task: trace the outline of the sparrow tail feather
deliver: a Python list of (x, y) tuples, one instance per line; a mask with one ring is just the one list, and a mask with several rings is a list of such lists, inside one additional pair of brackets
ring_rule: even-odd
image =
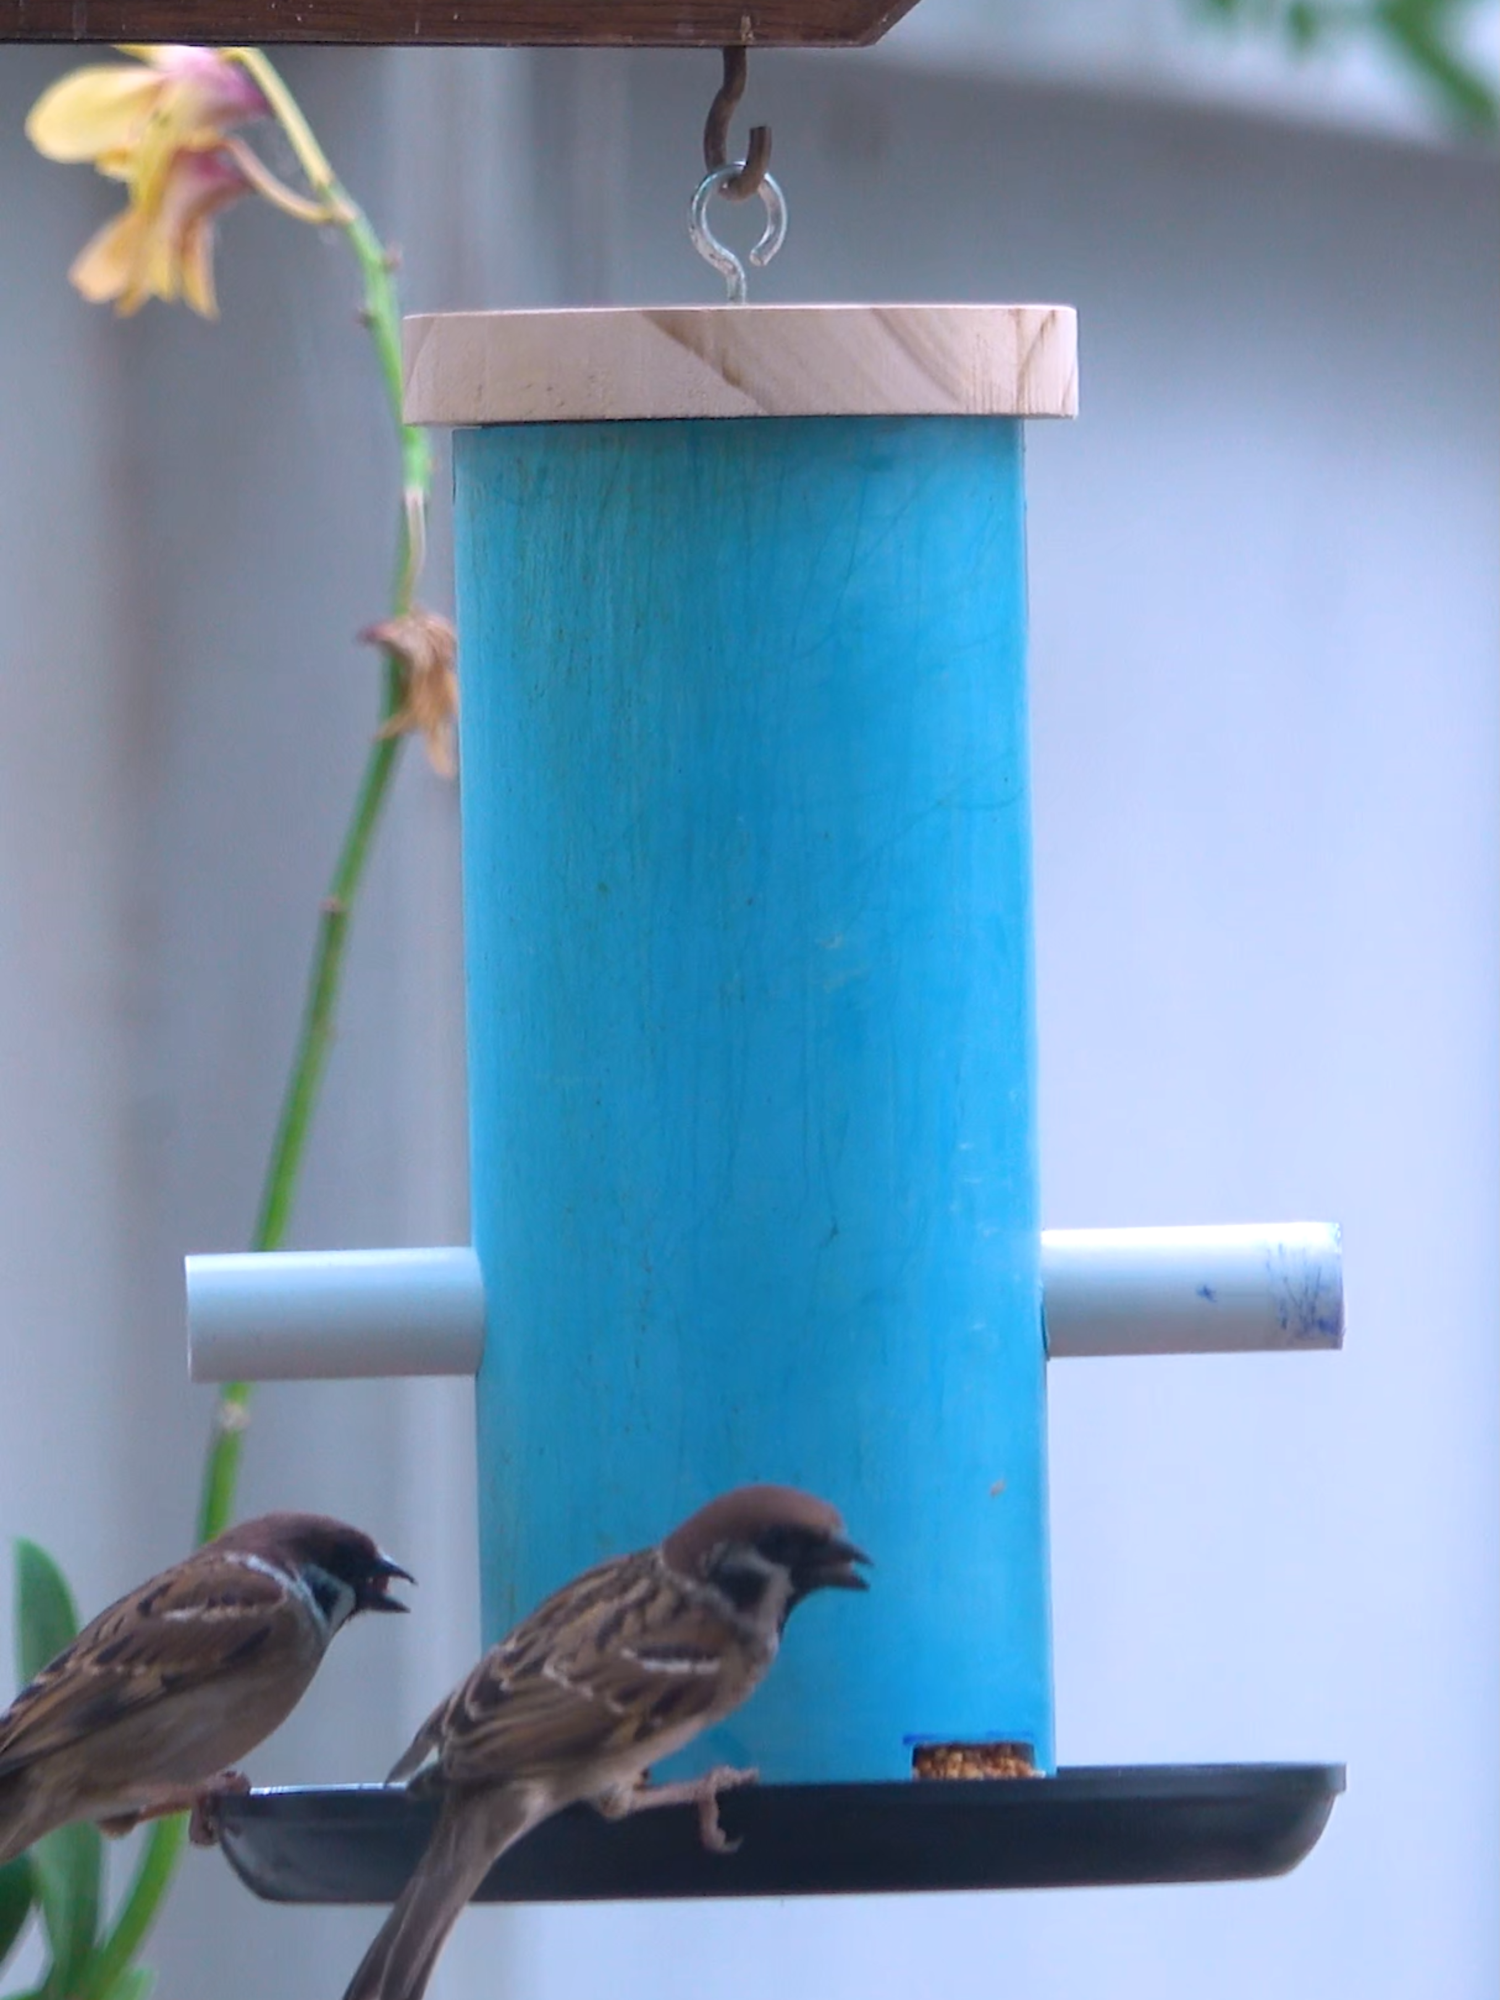
[(38, 1840), (68, 1820), (70, 1799), (63, 1801), (60, 1810), (45, 1811), (45, 1801), (38, 1801), (34, 1790), (26, 1787), (24, 1773), (0, 1783), (0, 1867), (4, 1867), (30, 1848)]
[(498, 1858), (548, 1813), (548, 1804), (529, 1787), (513, 1786), (479, 1794), (451, 1794), (445, 1801), (428, 1848), (346, 1989), (344, 2000), (421, 2000), (451, 1929)]

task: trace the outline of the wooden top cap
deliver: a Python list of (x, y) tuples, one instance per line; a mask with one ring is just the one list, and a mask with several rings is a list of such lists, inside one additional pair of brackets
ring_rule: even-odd
[(1077, 410), (1076, 315), (1070, 306), (930, 305), (769, 305), (481, 312), (411, 317), (405, 323), (405, 414), (412, 423), (452, 426), (537, 422), (774, 416), (880, 415), (1073, 416)]
[(255, 43), (462, 44), (717, 47), (741, 43), (755, 47), (850, 46), (875, 42), (913, 4), (913, 0), (449, 0), (437, 9), (403, 0), (265, 0), (179, 0), (0, 0), (0, 41)]

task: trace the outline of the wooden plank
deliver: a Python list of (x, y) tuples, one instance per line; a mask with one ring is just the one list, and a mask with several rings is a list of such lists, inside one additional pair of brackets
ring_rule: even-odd
[(405, 325), (406, 411), (412, 422), (454, 425), (624, 419), (847, 415), (927, 415), (1072, 416), (1077, 410), (1076, 315), (1070, 306), (925, 304), (588, 308), (414, 316)]
[(0, 0), (0, 41), (99, 43), (175, 41), (203, 44), (546, 45), (669, 47), (748, 45), (753, 47), (862, 46), (878, 40), (916, 0)]

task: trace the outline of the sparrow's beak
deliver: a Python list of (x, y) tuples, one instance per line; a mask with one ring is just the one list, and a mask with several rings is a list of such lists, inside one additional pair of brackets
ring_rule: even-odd
[(799, 1598), (825, 1587), (862, 1591), (869, 1588), (867, 1579), (856, 1571), (854, 1564), (870, 1565), (871, 1559), (855, 1545), (840, 1536), (831, 1536), (821, 1543), (805, 1564), (800, 1567), (795, 1581)]
[(357, 1590), (356, 1609), (389, 1612), (406, 1612), (409, 1608), (406, 1604), (388, 1595), (388, 1586), (392, 1579), (399, 1578), (411, 1583), (416, 1583), (410, 1573), (383, 1553), (379, 1553), (370, 1573), (361, 1582)]

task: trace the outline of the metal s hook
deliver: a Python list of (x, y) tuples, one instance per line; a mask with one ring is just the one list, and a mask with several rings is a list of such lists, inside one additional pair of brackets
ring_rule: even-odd
[[(711, 174), (728, 164), (728, 130), (734, 112), (743, 96), (747, 78), (747, 50), (743, 45), (723, 49), (723, 82), (711, 105), (704, 128), (703, 146), (705, 169)], [(759, 125), (752, 128), (746, 156), (719, 191), (730, 200), (743, 200), (758, 192), (769, 165), (772, 135), (769, 126)]]
[[(706, 175), (691, 200), (689, 230), (691, 240), (701, 256), (725, 277), (729, 304), (744, 304), (747, 294), (747, 275), (741, 259), (710, 230), (706, 220), (707, 205), (715, 193), (725, 193), (727, 182), (740, 168), (727, 164)], [(777, 252), (785, 236), (787, 221), (785, 200), (776, 178), (765, 172), (757, 189), (767, 215), (765, 229), (750, 253), (750, 262), (763, 268)]]
[(713, 233), (707, 222), (708, 205), (715, 193), (737, 202), (757, 193), (766, 211), (765, 229), (749, 255), (751, 263), (763, 268), (778, 251), (786, 234), (787, 212), (782, 189), (768, 170), (771, 147), (771, 128), (763, 125), (752, 128), (745, 160), (732, 163), (727, 157), (728, 128), (745, 89), (748, 54), (743, 46), (723, 49), (723, 82), (711, 105), (705, 126), (703, 146), (707, 173), (694, 194), (690, 208), (689, 234), (698, 253), (725, 277), (730, 304), (745, 303), (748, 279), (741, 259)]

